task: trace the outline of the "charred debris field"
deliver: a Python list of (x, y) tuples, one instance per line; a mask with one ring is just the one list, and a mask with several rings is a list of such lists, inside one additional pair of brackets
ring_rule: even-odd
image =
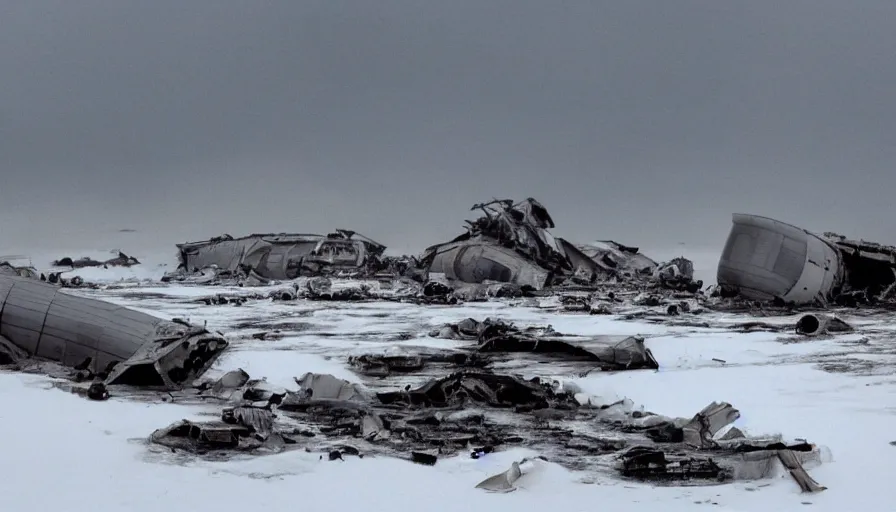
[(825, 439), (806, 439), (801, 431), (751, 431), (738, 421), (750, 412), (714, 393), (714, 381), (706, 381), (701, 405), (685, 413), (662, 411), (662, 403), (638, 403), (638, 389), (626, 390), (627, 375), (660, 389), (678, 372), (707, 370), (699, 375), (734, 375), (744, 369), (771, 368), (783, 375), (797, 366), (825, 374), (890, 378), (896, 362), (891, 315), (895, 277), (892, 248), (826, 234), (821, 236), (763, 217), (738, 215), (719, 265), (719, 286), (705, 287), (685, 257), (658, 264), (635, 248), (614, 242), (575, 244), (549, 234), (554, 222), (540, 202), (531, 199), (474, 205), (484, 213), (466, 232), (415, 257), (385, 257), (383, 245), (346, 229), (327, 235), (274, 235), (228, 236), (179, 245), (180, 266), (157, 280), (82, 279), (85, 268), (112, 273), (142, 264), (124, 252), (108, 260), (62, 257), (43, 270), (29, 264), (0, 263), (0, 363), (6, 371), (47, 374), (57, 388), (97, 401), (121, 400), (202, 407), (204, 418), (159, 425), (144, 438), (147, 452), (167, 461), (259, 457), (296, 450), (319, 453), (321, 460), (338, 462), (348, 457), (390, 457), (429, 467), (453, 457), (481, 458), (521, 446), (538, 453), (477, 484), (484, 491), (509, 492), (540, 460), (561, 465), (591, 481), (608, 478), (670, 486), (719, 484), (767, 479), (783, 473), (804, 493), (818, 493), (832, 483), (815, 481), (808, 472), (831, 459)]
[[(669, 345), (708, 347), (741, 339), (767, 353), (763, 358), (731, 357), (729, 348), (711, 348), (690, 364), (715, 369), (760, 365), (814, 364), (821, 371), (884, 375), (892, 373), (890, 330), (875, 313), (865, 316), (768, 310), (758, 316), (701, 309), (697, 302), (672, 315), (666, 300), (654, 305), (631, 305), (619, 315), (592, 314), (562, 295), (510, 298), (432, 305), (392, 299), (393, 286), (380, 290), (377, 282), (334, 280), (327, 283), (330, 290), (357, 291), (386, 297), (342, 300), (297, 294), (295, 282), (272, 286), (107, 285), (94, 289), (68, 289), (61, 293), (147, 313), (207, 333), (187, 336), (221, 335), (221, 349), (208, 364), (197, 362), (192, 368), (208, 368), (199, 378), (165, 386), (145, 370), (118, 381), (85, 365), (58, 365), (24, 354), (7, 369), (47, 373), (60, 378), (56, 386), (99, 400), (109, 399), (201, 405), (208, 410), (209, 420), (177, 422), (147, 433), (147, 451), (172, 460), (194, 457), (218, 460), (299, 450), (319, 452), (324, 460), (371, 456), (395, 457), (429, 466), (446, 457), (486, 457), (493, 452), (518, 447), (534, 448), (546, 460), (583, 473), (669, 485), (711, 484), (768, 478), (784, 467), (805, 492), (823, 490), (806, 472), (826, 460), (825, 439), (801, 439), (801, 432), (744, 432), (732, 425), (742, 413), (735, 406), (707, 392), (706, 407), (689, 417), (670, 417), (628, 399), (623, 388), (611, 397), (590, 392), (590, 385), (627, 372), (652, 372), (661, 386), (663, 370), (679, 361), (662, 359)], [(510, 491), (532, 461), (524, 461), (481, 485), (485, 490)], [(174, 364), (171, 359), (153, 363), (161, 374)]]

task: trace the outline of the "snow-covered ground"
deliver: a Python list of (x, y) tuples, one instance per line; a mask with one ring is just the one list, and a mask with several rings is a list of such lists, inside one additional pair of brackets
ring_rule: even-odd
[[(627, 397), (650, 411), (688, 418), (713, 400), (730, 402), (742, 412), (736, 425), (749, 434), (782, 434), (787, 438), (803, 438), (828, 448), (834, 459), (808, 471), (827, 490), (814, 495), (801, 494), (790, 477), (705, 487), (653, 487), (607, 477), (577, 474), (550, 463), (520, 480), (518, 492), (495, 495), (473, 488), (484, 478), (507, 469), (512, 461), (537, 452), (526, 450), (502, 451), (474, 460), (466, 456), (442, 459), (433, 468), (376, 456), (331, 462), (301, 451), (225, 462), (193, 461), (182, 465), (154, 458), (145, 441), (152, 431), (180, 419), (201, 419), (202, 407), (164, 403), (150, 404), (112, 397), (108, 402), (92, 402), (52, 387), (49, 377), (0, 373), (0, 439), (4, 440), (3, 461), (4, 475), (0, 482), (3, 511), (147, 510), (339, 510), (536, 510), (548, 508), (559, 511), (628, 510), (677, 511), (703, 506), (716, 510), (820, 510), (890, 511), (896, 492), (889, 484), (896, 467), (896, 387), (893, 355), (869, 353), (857, 334), (799, 343), (782, 343), (776, 333), (734, 333), (715, 328), (672, 327), (624, 321), (610, 317), (563, 314), (499, 303), (476, 304), (459, 307), (425, 307), (392, 303), (340, 304), (252, 301), (242, 306), (196, 304), (195, 297), (222, 292), (222, 288), (158, 287), (82, 292), (170, 317), (180, 316), (228, 333), (243, 323), (245, 333), (282, 326), (284, 337), (274, 341), (240, 340), (216, 363), (215, 373), (243, 367), (251, 375), (294, 388), (292, 378), (310, 371), (360, 381), (344, 364), (344, 356), (356, 351), (423, 343), (449, 347), (455, 341), (426, 338), (428, 328), (469, 317), (493, 316), (523, 324), (552, 324), (557, 331), (574, 334), (643, 334), (662, 370), (591, 374), (584, 378), (567, 377), (588, 392), (609, 398)], [(850, 357), (873, 360), (879, 369), (874, 376), (824, 372), (818, 363)], [(85, 278), (150, 277), (162, 267), (80, 271)]]

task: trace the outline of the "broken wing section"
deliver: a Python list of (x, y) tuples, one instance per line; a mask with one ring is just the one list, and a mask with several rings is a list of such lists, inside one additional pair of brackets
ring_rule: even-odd
[[(227, 344), (222, 336), (188, 324), (169, 321), (105, 301), (71, 295), (54, 285), (28, 278), (0, 275), (0, 336), (20, 350), (19, 354), (57, 362), (65, 366), (101, 373), (114, 369), (108, 379), (109, 383), (120, 383), (121, 378), (137, 385), (157, 385), (177, 389), (205, 371)], [(141, 378), (133, 378), (132, 368), (140, 368)]]
[(720, 260), (717, 273), (718, 284), (735, 288), (742, 297), (757, 300), (772, 300), (776, 298), (799, 304), (816, 302), (825, 303), (842, 281), (842, 263), (840, 253), (831, 243), (807, 231), (779, 221), (755, 215), (734, 214), (732, 227)]

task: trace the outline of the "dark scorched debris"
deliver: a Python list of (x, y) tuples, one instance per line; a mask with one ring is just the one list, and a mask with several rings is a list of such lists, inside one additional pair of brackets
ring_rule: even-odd
[(476, 459), (507, 446), (522, 445), (539, 449), (548, 459), (577, 470), (613, 467), (624, 477), (659, 483), (712, 482), (769, 477), (769, 460), (781, 460), (805, 491), (823, 490), (804, 471), (802, 464), (819, 460), (819, 448), (804, 442), (786, 444), (778, 437), (748, 438), (735, 428), (720, 436), (723, 429), (739, 417), (739, 412), (728, 403), (712, 403), (690, 419), (671, 418), (633, 409), (629, 400), (605, 404), (560, 390), (547, 381), (476, 371), (465, 371), (434, 379), (420, 387), (370, 393), (358, 385), (324, 374), (307, 374), (297, 379), (298, 391), (273, 392), (261, 381), (247, 380), (243, 372), (226, 375), (216, 383), (204, 386), (207, 393), (227, 388), (233, 392), (220, 421), (205, 423), (181, 421), (151, 434), (151, 443), (220, 458), (231, 452), (269, 453), (300, 448), (326, 453), (355, 454), (368, 453), (399, 457), (424, 464), (434, 464), (440, 456), (465, 451)]
[(606, 371), (615, 371), (645, 369), (658, 369), (659, 365), (649, 349), (645, 347), (643, 338), (636, 336), (574, 336), (558, 333), (550, 326), (542, 327), (532, 326), (523, 328), (498, 320), (488, 318), (481, 322), (469, 318), (455, 324), (448, 324), (431, 332), (430, 336), (449, 339), (477, 340), (476, 352), (483, 355), (510, 354), (517, 355), (521, 353), (592, 363), (599, 369)]

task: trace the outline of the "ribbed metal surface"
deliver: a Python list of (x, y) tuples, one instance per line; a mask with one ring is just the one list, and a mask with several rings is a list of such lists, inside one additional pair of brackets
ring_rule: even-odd
[(10, 276), (0, 276), (0, 334), (30, 355), (74, 366), (91, 357), (90, 370), (101, 371), (112, 361), (122, 361), (132, 356), (143, 344), (155, 340), (160, 322), (171, 323), (151, 315), (99, 300), (67, 294), (62, 288), (33, 279)]

